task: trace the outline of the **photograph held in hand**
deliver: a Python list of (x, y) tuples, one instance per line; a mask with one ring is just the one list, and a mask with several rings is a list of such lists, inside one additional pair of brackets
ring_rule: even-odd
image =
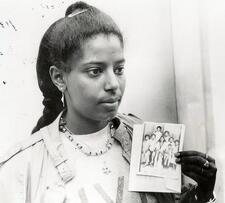
[[(9, 11), (22, 11), (15, 14), (16, 22), (14, 28), (8, 25), (6, 31), (12, 28), (14, 33), (19, 33), (19, 42), (29, 29), (29, 35), (37, 39), (36, 44), (26, 39), (22, 41), (30, 45), (39, 45), (39, 50), (32, 59), (6, 66), (15, 68), (8, 75), (11, 79), (3, 84), (5, 89), (0, 86), (4, 92), (2, 108), (9, 105), (12, 110), (12, 114), (6, 111), (7, 118), (2, 116), (4, 120), (8, 120), (10, 127), (3, 134), (5, 141), (11, 141), (7, 134), (16, 123), (14, 119), (18, 115), (14, 112), (20, 108), (15, 100), (7, 99), (20, 93), (28, 109), (29, 104), (32, 108), (31, 116), (36, 109), (32, 99), (39, 102), (27, 93), (21, 94), (25, 86), (26, 79), (21, 81), (21, 87), (16, 84), (25, 71), (32, 70), (32, 81), (34, 74), (39, 96), (43, 99), (39, 103), (43, 109), (37, 112), (38, 118), (23, 141), (18, 144), (0, 157), (0, 203), (69, 203), (73, 202), (90, 203), (183, 203), (214, 202), (216, 198), (213, 194), (217, 170), (214, 158), (198, 150), (194, 151), (187, 147), (183, 151), (183, 142), (188, 141), (189, 137), (184, 138), (184, 124), (187, 130), (191, 129), (186, 123), (179, 121), (177, 98), (175, 83), (175, 77), (172, 39), (170, 23), (166, 22), (161, 27), (162, 14), (167, 14), (163, 19), (167, 20), (170, 15), (170, 6), (163, 1), (148, 1), (144, 3), (134, 2), (105, 3), (86, 3), (82, 1), (60, 1), (61, 7), (49, 6), (37, 1), (31, 3), (23, 0), (25, 6), (17, 7), (14, 1), (9, 7)], [(23, 42), (18, 43), (14, 50), (17, 54), (13, 53), (10, 47), (1, 54), (0, 67), (5, 67), (5, 63), (14, 62), (14, 57), (31, 53), (21, 51)], [(132, 47), (126, 44), (126, 38), (118, 25), (125, 28), (131, 27), (130, 35)], [(182, 174), (192, 179), (194, 183), (188, 184), (182, 181)], [(48, 10), (45, 15), (39, 16), (38, 10), (34, 5)], [(127, 97), (123, 112), (134, 112), (134, 114), (121, 113), (119, 108)], [(45, 32), (41, 33), (42, 38), (35, 35), (34, 29), (40, 30), (44, 28)], [(111, 12), (117, 18), (122, 20), (117, 24), (111, 16)], [(15, 85), (16, 89), (8, 91), (7, 87)], [(133, 48), (133, 55), (124, 53)], [(141, 45), (145, 47), (145, 51), (139, 52)], [(149, 9), (153, 12), (152, 17), (145, 17), (150, 13)], [(0, 29), (2, 35), (6, 20)], [(147, 73), (142, 70), (145, 61)], [(125, 13), (133, 9), (128, 18)], [(128, 95), (124, 94), (126, 85), (128, 88)], [(31, 21), (32, 29), (26, 25)], [(24, 121), (19, 127), (26, 125)], [(12, 140), (16, 139), (17, 131)], [(163, 62), (162, 67), (157, 62)], [(140, 43), (142, 38), (147, 39)], [(4, 69), (5, 74), (9, 69)], [(120, 12), (119, 18), (116, 12)], [(133, 69), (128, 67), (134, 65)], [(20, 72), (19, 77), (16, 71)]]

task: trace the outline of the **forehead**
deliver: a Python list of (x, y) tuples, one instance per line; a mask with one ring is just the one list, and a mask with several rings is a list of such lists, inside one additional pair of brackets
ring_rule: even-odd
[(85, 41), (82, 46), (83, 58), (84, 61), (93, 60), (97, 60), (95, 59), (102, 60), (106, 59), (110, 56), (111, 59), (123, 59), (123, 47), (119, 39), (116, 35), (112, 34), (107, 35), (105, 34), (99, 34)]

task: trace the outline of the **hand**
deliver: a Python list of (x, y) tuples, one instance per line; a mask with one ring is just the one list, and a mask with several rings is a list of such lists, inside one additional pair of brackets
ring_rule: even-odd
[(197, 151), (182, 151), (175, 154), (176, 158), (176, 163), (181, 164), (182, 172), (183, 173), (194, 180), (198, 183), (197, 191), (197, 195), (200, 200), (207, 201), (213, 196), (213, 191), (215, 183), (217, 169), (215, 165), (215, 160), (211, 157), (207, 155)]

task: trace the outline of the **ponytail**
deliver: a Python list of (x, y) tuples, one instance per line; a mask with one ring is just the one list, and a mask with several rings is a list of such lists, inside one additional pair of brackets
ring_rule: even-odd
[(56, 119), (59, 114), (63, 109), (63, 102), (61, 100), (61, 96), (57, 95), (57, 97), (52, 98), (48, 97), (44, 97), (42, 104), (44, 105), (43, 115), (40, 117), (36, 125), (32, 131), (32, 134), (38, 131), (42, 128), (50, 124)]

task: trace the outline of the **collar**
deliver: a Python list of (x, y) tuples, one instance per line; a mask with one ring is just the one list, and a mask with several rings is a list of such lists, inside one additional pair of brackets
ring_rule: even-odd
[[(57, 170), (64, 183), (66, 183), (73, 179), (75, 176), (74, 171), (71, 170), (68, 164), (68, 157), (64, 148), (64, 146), (60, 135), (59, 128), (59, 121), (61, 116), (63, 112), (61, 112), (58, 116), (55, 121), (54, 121), (48, 126), (41, 129), (40, 132), (42, 133), (44, 142), (55, 167)], [(131, 147), (131, 138), (126, 129), (124, 125), (118, 117), (116, 116), (112, 121), (116, 129), (114, 134), (114, 138), (119, 142), (122, 148), (122, 154), (125, 159), (130, 163)]]

